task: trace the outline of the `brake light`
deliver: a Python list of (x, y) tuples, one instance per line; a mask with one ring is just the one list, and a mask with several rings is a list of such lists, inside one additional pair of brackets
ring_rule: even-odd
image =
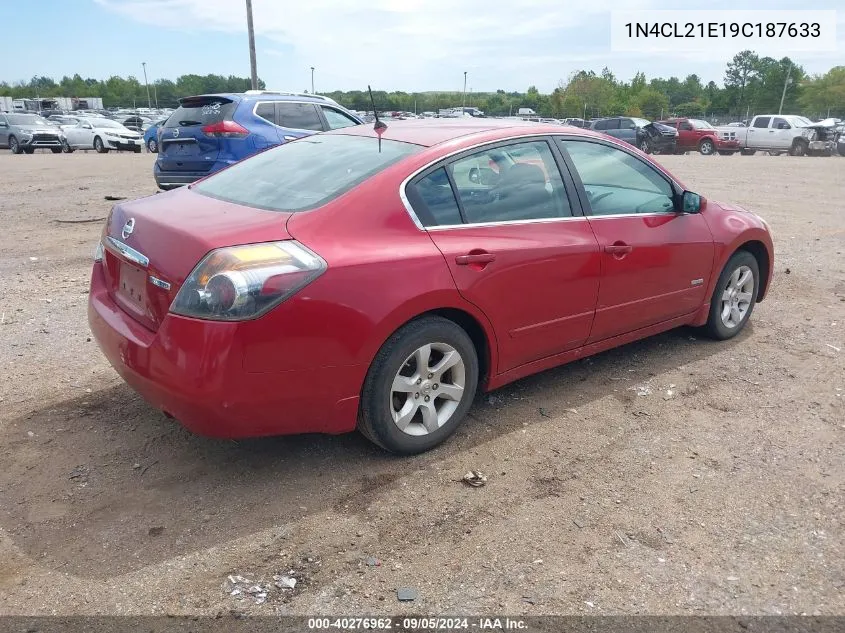
[(249, 135), (249, 131), (235, 121), (226, 120), (207, 125), (202, 128), (202, 132), (207, 136), (217, 138), (243, 138)]
[(171, 305), (170, 311), (180, 315), (213, 320), (240, 321), (258, 317), (296, 293), (324, 272), (327, 266), (323, 259), (294, 240), (223, 248), (211, 252), (200, 262), (185, 282)]

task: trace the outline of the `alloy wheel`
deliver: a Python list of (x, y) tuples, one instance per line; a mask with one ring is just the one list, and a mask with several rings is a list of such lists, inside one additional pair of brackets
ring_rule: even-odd
[(753, 272), (748, 266), (743, 265), (736, 269), (730, 277), (721, 297), (721, 320), (726, 327), (732, 329), (738, 327), (743, 321), (750, 307), (755, 283)]
[(445, 343), (431, 343), (418, 348), (407, 358), (394, 378), (389, 395), (389, 405), (393, 421), (400, 430), (409, 435), (420, 436), (435, 432), (449, 421), (463, 399), (466, 385), (466, 369), (463, 358), (455, 348)]

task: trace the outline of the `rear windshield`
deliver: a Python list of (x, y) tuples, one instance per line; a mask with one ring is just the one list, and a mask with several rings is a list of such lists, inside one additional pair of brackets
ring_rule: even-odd
[(205, 195), (226, 201), (269, 210), (291, 212), (313, 208), (329, 202), (399, 160), (424, 148), (417, 145), (394, 141), (382, 140), (380, 150), (377, 138), (340, 135), (315, 135), (282, 145), (236, 164), (193, 186), (193, 190)]
[(205, 98), (187, 100), (169, 117), (164, 125), (165, 128), (185, 127), (218, 123), (224, 120), (231, 120), (236, 104), (226, 98)]

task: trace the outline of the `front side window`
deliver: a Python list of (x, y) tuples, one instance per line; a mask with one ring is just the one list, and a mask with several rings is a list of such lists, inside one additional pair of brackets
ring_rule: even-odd
[(624, 151), (600, 143), (576, 140), (559, 140), (560, 145), (569, 155), (580, 177), (589, 200), (592, 216), (674, 212), (675, 206), (672, 186), (666, 178), (651, 166)]
[(285, 128), (320, 131), (323, 130), (322, 122), (314, 105), (310, 103), (301, 103), (279, 102), (276, 104), (278, 125)]
[(421, 150), (422, 146), (406, 143), (358, 136), (329, 134), (309, 136), (258, 154), (233, 165), (192, 186), (192, 190), (207, 196), (238, 204), (275, 211), (294, 212), (314, 208), (327, 203), (398, 161)]
[(782, 118), (777, 117), (773, 119), (772, 127), (776, 129), (791, 129), (791, 127), (786, 120)]
[(619, 128), (628, 130), (637, 128), (633, 119), (621, 119), (620, 122)]
[(679, 129), (685, 131), (689, 131), (693, 130), (693, 126), (688, 122), (682, 122), (678, 125)]
[(753, 127), (756, 128), (769, 128), (770, 117), (758, 117), (754, 120)]
[(328, 124), (328, 129), (338, 129), (358, 125), (358, 122), (346, 115), (332, 108), (327, 107), (323, 107), (322, 110)]
[(467, 223), (485, 223), (570, 217), (572, 213), (561, 176), (548, 143), (544, 141), (533, 141), (486, 149), (456, 161), (449, 167)]

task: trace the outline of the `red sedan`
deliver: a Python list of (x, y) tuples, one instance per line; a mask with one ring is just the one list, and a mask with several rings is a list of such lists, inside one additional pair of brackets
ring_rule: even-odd
[(749, 211), (703, 199), (634, 147), (588, 131), (510, 121), (462, 119), (394, 122), (379, 137), (364, 125), (304, 138), (253, 157), (188, 187), (115, 206), (104, 229), (91, 280), (89, 322), (99, 345), (119, 374), (151, 403), (200, 434), (229, 438), (310, 432), (343, 433), (357, 428), (386, 450), (408, 454), (427, 450), (446, 439), (463, 420), (478, 390), (491, 390), (530, 374), (682, 325), (701, 326), (719, 340), (739, 333), (770, 286), (773, 266), (772, 240), (766, 223)]

